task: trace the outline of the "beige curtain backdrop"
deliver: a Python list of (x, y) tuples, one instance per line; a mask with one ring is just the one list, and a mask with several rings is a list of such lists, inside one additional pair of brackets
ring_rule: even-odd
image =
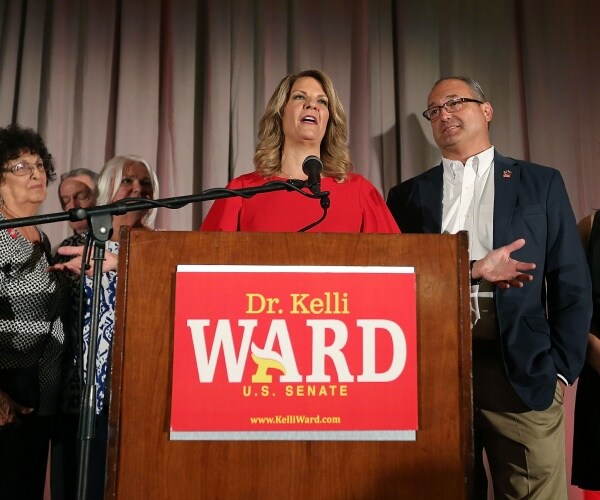
[[(492, 130), (493, 143), (503, 153), (561, 169), (578, 220), (600, 204), (600, 188), (595, 171), (600, 154), (600, 63), (596, 53), (600, 43), (600, 1), (583, 0), (197, 0), (0, 0), (0, 127), (15, 122), (37, 129), (45, 138), (60, 173), (81, 166), (99, 171), (106, 160), (117, 154), (133, 153), (145, 157), (159, 174), (161, 197), (186, 195), (225, 185), (230, 178), (253, 169), (252, 160), (258, 121), (275, 86), (287, 74), (310, 68), (322, 69), (332, 77), (349, 117), (349, 139), (356, 170), (371, 180), (385, 196), (390, 187), (440, 162), (428, 123), (421, 117), (432, 82), (453, 73), (478, 78), (495, 110)], [(160, 209), (156, 226), (164, 229), (195, 230), (208, 207), (207, 203), (172, 211)], [(66, 222), (43, 227), (55, 245), (68, 235)], [(49, 213), (60, 211), (55, 182), (40, 212)]]

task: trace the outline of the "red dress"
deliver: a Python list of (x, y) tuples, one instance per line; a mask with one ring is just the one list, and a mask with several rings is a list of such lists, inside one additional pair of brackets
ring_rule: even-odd
[[(284, 190), (255, 195), (251, 198), (232, 197), (215, 201), (201, 226), (201, 231), (295, 232), (316, 221), (324, 214), (318, 199), (309, 198), (294, 191)], [(376, 188), (363, 177), (357, 174), (350, 174), (347, 180), (341, 183), (330, 177), (321, 179), (321, 191), (329, 191), (330, 205), (326, 218), (320, 223), (307, 231), (314, 232), (354, 232), (377, 233), (399, 233), (400, 231), (383, 198)], [(234, 178), (226, 187), (233, 189), (256, 187), (273, 180), (286, 181), (279, 177), (266, 178), (255, 172)]]

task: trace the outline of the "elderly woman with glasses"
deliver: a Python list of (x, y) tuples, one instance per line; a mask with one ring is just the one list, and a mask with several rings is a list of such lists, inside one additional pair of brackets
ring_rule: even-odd
[(49, 241), (36, 226), (10, 227), (10, 220), (35, 215), (46, 196), (48, 183), (55, 177), (52, 159), (41, 137), (32, 130), (12, 125), (0, 130), (0, 222), (4, 224), (0, 232), (0, 489), (2, 498), (42, 498), (43, 494), (50, 436), (59, 393), (65, 336), (62, 319), (68, 294), (68, 287), (61, 273), (47, 272), (51, 262)]

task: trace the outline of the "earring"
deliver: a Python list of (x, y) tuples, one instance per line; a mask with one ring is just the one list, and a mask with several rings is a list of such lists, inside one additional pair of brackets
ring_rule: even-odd
[(1, 195), (0, 198), (0, 208), (3, 208), (4, 206), (4, 201)]

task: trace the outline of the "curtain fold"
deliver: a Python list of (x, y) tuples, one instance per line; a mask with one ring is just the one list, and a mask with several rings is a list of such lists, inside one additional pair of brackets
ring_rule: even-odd
[[(370, 179), (385, 196), (390, 187), (435, 165), (440, 159), (427, 122), (421, 116), (429, 89), (439, 77), (456, 74), (472, 76), (481, 82), (495, 110), (491, 131), (494, 145), (504, 153), (561, 169), (578, 219), (600, 204), (600, 190), (594, 174), (598, 148), (599, 68), (598, 58), (589, 55), (600, 39), (594, 20), (600, 13), (600, 4), (591, 0), (575, 0), (565, 10), (563, 2), (539, 0), (503, 2), (492, 0), (463, 0), (448, 10), (442, 2), (397, 1), (295, 0), (208, 0), (199, 3), (192, 0), (90, 0), (82, 3), (76, 0), (5, 0), (0, 7), (0, 125), (16, 121), (42, 132), (61, 172), (83, 166), (97, 170), (115, 154), (132, 153), (145, 157), (158, 171), (163, 198), (225, 185), (233, 177), (253, 169), (252, 161), (259, 119), (274, 88), (286, 74), (310, 68), (322, 69), (332, 77), (349, 118), (349, 141), (356, 170)], [(209, 204), (173, 211), (159, 210), (158, 226), (167, 229), (195, 229)], [(67, 234), (66, 224), (46, 228), (55, 243)], [(59, 211), (54, 186), (42, 210)]]

